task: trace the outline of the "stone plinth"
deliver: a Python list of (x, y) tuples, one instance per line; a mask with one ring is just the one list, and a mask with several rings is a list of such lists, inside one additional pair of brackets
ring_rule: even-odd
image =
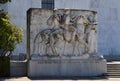
[(29, 77), (80, 77), (85, 76), (83, 77), (90, 76), (99, 76), (104, 75), (107, 71), (106, 65), (106, 61), (103, 59), (91, 59), (93, 58), (89, 59), (91, 58), (87, 59), (79, 59), (79, 57), (71, 57), (53, 58), (42, 57), (40, 58), (35, 60), (35, 59), (29, 61), (29, 65), (28, 74)]

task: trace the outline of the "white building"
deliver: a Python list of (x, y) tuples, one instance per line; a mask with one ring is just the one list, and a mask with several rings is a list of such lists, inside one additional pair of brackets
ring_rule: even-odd
[[(114, 56), (116, 60), (120, 60), (120, 26), (120, 4), (119, 6), (120, 0), (41, 0), (10, 0), (12, 1), (3, 5), (2, 6), (3, 10), (4, 9), (11, 15), (11, 19), (12, 23), (18, 26), (23, 27), (24, 31), (24, 36), (25, 34), (24, 41), (24, 42), (17, 46), (16, 51), (15, 49), (14, 54), (25, 53), (26, 53), (26, 21), (27, 21), (26, 17), (26, 13), (29, 8), (37, 8), (48, 7), (60, 9), (66, 8), (73, 9), (80, 9), (93, 10), (98, 12), (98, 53), (102, 55), (108, 55), (110, 60), (111, 55), (113, 59), (113, 55)], [(49, 3), (48, 1), (54, 1), (53, 3)], [(44, 6), (47, 4), (49, 6)], [(47, 2), (42, 2), (42, 1), (46, 1)], [(53, 6), (50, 5), (54, 4), (53, 5)]]

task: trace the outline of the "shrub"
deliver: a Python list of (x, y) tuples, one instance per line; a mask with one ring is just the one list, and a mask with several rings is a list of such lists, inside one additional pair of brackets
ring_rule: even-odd
[(23, 37), (23, 29), (19, 27), (14, 26), (16, 25), (11, 24), (10, 20), (8, 19), (10, 18), (8, 14), (5, 12), (1, 11), (0, 14), (0, 52), (1, 50), (0, 56), (6, 56), (4, 55), (8, 52), (12, 53), (12, 50), (13, 52), (16, 47), (16, 45), (20, 43), (21, 41), (22, 43)]

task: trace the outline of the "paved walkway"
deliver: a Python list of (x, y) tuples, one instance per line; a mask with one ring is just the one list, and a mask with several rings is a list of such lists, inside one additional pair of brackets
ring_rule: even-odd
[(98, 78), (94, 79), (56, 79), (46, 80), (34, 79), (30, 79), (27, 77), (15, 77), (17, 78), (13, 77), (11, 78), (0, 78), (0, 81), (120, 81), (120, 78), (111, 78), (103, 79), (102, 78), (100, 79), (101, 78), (96, 79)]

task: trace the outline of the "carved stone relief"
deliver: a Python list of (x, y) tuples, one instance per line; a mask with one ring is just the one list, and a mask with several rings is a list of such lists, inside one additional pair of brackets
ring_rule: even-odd
[[(83, 11), (75, 10), (77, 11), (71, 10), (54, 10), (50, 12), (53, 14), (49, 14), (48, 18), (44, 20), (47, 22), (45, 23), (47, 27), (41, 28), (43, 27), (37, 28), (36, 32), (37, 31), (33, 36), (32, 42), (33, 46), (32, 44), (33, 51), (32, 49), (32, 54), (38, 54), (41, 56), (81, 56), (85, 54), (97, 53), (97, 30), (96, 26), (97, 26), (96, 16), (96, 12), (88, 11)], [(43, 21), (37, 21), (35, 22), (39, 22), (43, 23)], [(44, 15), (39, 15), (42, 17), (44, 17)], [(37, 30), (41, 29), (40, 30), (40, 31)], [(33, 32), (33, 30), (30, 31)]]

